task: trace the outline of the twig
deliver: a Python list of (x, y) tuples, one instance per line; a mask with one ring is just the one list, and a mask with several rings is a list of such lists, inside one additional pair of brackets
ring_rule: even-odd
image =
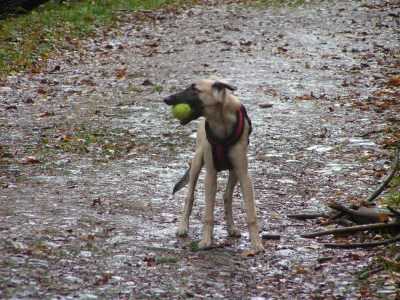
[(400, 219), (400, 211), (397, 210), (389, 206), (388, 207), (387, 206), (388, 210), (392, 212), (395, 217)]
[(301, 235), (301, 237), (307, 238), (311, 238), (332, 234), (341, 234), (350, 233), (367, 230), (374, 230), (391, 228), (395, 228), (400, 227), (400, 223), (376, 223), (372, 224), (360, 225), (350, 227), (333, 229), (331, 230), (322, 231), (311, 233)]
[(395, 152), (395, 156), (391, 167), (391, 172), (385, 179), (372, 194), (368, 197), (366, 201), (369, 202), (373, 202), (382, 192), (387, 186), (394, 176), (399, 169), (400, 163), (399, 165), (400, 159), (399, 160), (400, 152), (400, 146), (398, 145)]
[(400, 233), (393, 238), (381, 241), (364, 243), (349, 243), (343, 244), (329, 243), (325, 243), (324, 246), (330, 248), (352, 249), (355, 248), (370, 248), (382, 245), (386, 245), (394, 243), (398, 241), (400, 241)]
[(280, 235), (272, 234), (263, 234), (262, 237), (263, 240), (279, 240), (281, 236)]

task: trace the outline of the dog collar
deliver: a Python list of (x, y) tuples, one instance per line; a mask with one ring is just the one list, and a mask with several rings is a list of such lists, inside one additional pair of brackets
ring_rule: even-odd
[(212, 146), (212, 150), (214, 166), (217, 172), (233, 168), (232, 164), (229, 158), (229, 151), (232, 146), (238, 142), (242, 135), (245, 127), (245, 121), (247, 121), (249, 126), (249, 137), (252, 131), (252, 124), (250, 119), (244, 106), (242, 104), (237, 111), (237, 121), (231, 134), (227, 137), (223, 139), (216, 136), (212, 131), (210, 127), (208, 122), (206, 120), (205, 127), (206, 135), (207, 139)]

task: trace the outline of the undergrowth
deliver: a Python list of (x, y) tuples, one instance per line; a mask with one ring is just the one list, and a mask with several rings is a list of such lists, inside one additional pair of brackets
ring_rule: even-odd
[(128, 11), (149, 10), (169, 6), (178, 6), (190, 2), (181, 0), (100, 0), (96, 1), (84, 0), (64, 1), (52, 0), (34, 10), (23, 15), (12, 16), (0, 21), (0, 78), (19, 71), (29, 69), (33, 71), (37, 70), (43, 60), (67, 43), (71, 43), (74, 39), (86, 36), (93, 32), (96, 27), (106, 25), (112, 25), (117, 19), (118, 14), (122, 11)]

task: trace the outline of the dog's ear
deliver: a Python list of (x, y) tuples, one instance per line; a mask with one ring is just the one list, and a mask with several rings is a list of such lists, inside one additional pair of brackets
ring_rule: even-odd
[(236, 88), (226, 83), (218, 81), (217, 81), (212, 84), (212, 89), (215, 100), (222, 103), (225, 101), (226, 94), (226, 90), (234, 91)]
[(216, 89), (220, 91), (226, 89), (230, 90), (231, 91), (235, 91), (237, 88), (233, 86), (223, 82), (219, 81), (215, 81), (212, 86), (213, 89)]

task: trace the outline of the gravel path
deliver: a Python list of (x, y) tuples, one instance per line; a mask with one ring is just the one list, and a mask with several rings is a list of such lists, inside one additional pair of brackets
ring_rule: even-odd
[[(184, 11), (145, 12), (121, 17), (120, 27), (104, 32), (100, 29), (94, 37), (84, 41), (70, 41), (41, 73), (14, 75), (0, 85), (0, 299), (255, 299), (394, 299), (399, 295), (397, 278), (382, 277), (373, 284), (357, 280), (357, 276), (371, 263), (376, 252), (363, 250), (335, 250), (324, 248), (320, 241), (333, 239), (302, 239), (300, 233), (321, 229), (316, 222), (299, 222), (287, 218), (286, 214), (306, 210), (325, 210), (327, 201), (335, 200), (345, 203), (366, 197), (388, 170), (390, 163), (390, 140), (399, 124), (399, 89), (386, 83), (400, 71), (399, 29), (400, 2), (383, 1), (329, 1), (300, 7), (272, 9), (239, 5), (198, 6)], [(183, 204), (184, 193), (171, 197), (172, 186), (183, 173), (193, 152), (195, 123), (181, 128), (160, 99), (197, 79), (211, 76), (222, 78), (238, 87), (237, 95), (247, 107), (254, 124), (254, 132), (251, 138), (250, 165), (263, 232), (282, 235), (280, 241), (265, 241), (266, 254), (246, 258), (240, 254), (249, 246), (243, 206), (239, 192), (235, 192), (234, 215), (244, 236), (238, 240), (227, 240), (224, 228), (221, 196), (226, 176), (219, 180), (215, 233), (218, 248), (207, 251), (192, 251), (201, 233), (201, 218), (203, 206), (203, 177), (201, 177), (188, 239), (182, 240), (175, 237), (177, 218)]]

